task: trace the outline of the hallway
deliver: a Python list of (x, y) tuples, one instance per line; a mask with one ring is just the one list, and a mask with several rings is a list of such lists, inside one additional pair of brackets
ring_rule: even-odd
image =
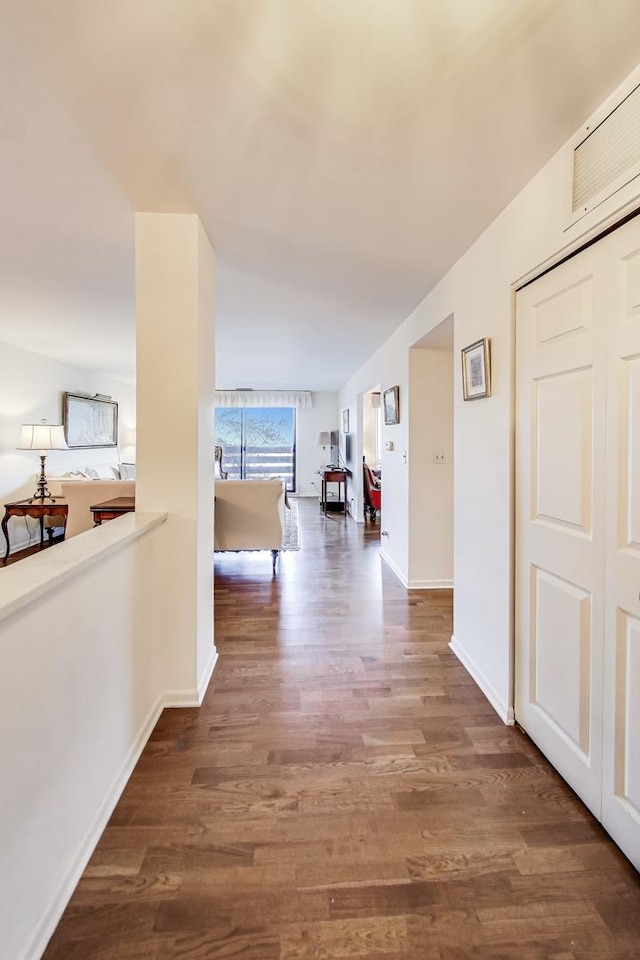
[(320, 514), (316, 500), (300, 500), (301, 551), (283, 555), (273, 578), (269, 553), (216, 555), (215, 612), (218, 663), (202, 709), (165, 710), (46, 952), (46, 960), (266, 960), (636, 960), (640, 955), (640, 881), (635, 871), (524, 735), (504, 726), (447, 646), (452, 631), (450, 591), (407, 593), (378, 558), (378, 530)]

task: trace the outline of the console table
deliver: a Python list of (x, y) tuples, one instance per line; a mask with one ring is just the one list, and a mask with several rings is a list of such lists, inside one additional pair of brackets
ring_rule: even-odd
[[(338, 502), (342, 502), (343, 506), (343, 512), (346, 519), (347, 513), (347, 471), (343, 469), (333, 468), (328, 468), (321, 471), (322, 482), (321, 493), (321, 503), (325, 516), (327, 513), (327, 484), (334, 483), (338, 485)], [(343, 491), (343, 498), (341, 498), (341, 491)]]
[[(10, 551), (10, 543), (8, 527), (8, 520), (12, 517), (31, 517), (39, 520), (40, 532), (40, 549), (43, 549), (44, 535), (44, 516), (57, 516), (62, 518), (62, 525), (66, 524), (68, 506), (65, 501), (58, 500), (54, 502), (43, 500), (24, 500), (5, 504), (5, 512), (1, 526), (6, 542), (6, 550), (2, 565), (6, 565)], [(50, 546), (52, 540), (53, 528), (49, 527), (47, 533)]]
[(90, 510), (94, 518), (94, 526), (101, 525), (103, 521), (108, 521), (124, 514), (135, 511), (135, 497), (119, 497), (101, 503), (90, 506)]

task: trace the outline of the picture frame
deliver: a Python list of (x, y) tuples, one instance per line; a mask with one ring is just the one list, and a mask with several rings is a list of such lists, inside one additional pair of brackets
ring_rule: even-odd
[(345, 409), (342, 414), (343, 430), (343, 435), (348, 435), (350, 431), (349, 416), (349, 409)]
[(461, 350), (463, 397), (465, 401), (491, 397), (490, 338), (482, 338)]
[(116, 447), (118, 442), (118, 403), (103, 395), (89, 395), (66, 392), (63, 395), (63, 426), (67, 446), (72, 449), (84, 449), (100, 447)]
[(383, 396), (384, 421), (386, 425), (398, 424), (400, 421), (399, 398), (399, 386), (396, 385), (384, 391)]

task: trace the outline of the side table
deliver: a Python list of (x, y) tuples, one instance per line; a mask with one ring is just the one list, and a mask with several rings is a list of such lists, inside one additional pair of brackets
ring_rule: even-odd
[(100, 525), (104, 522), (115, 518), (123, 514), (135, 511), (135, 497), (119, 497), (93, 505), (89, 508), (94, 518), (94, 526)]
[[(12, 517), (31, 517), (39, 520), (40, 532), (40, 549), (43, 549), (44, 533), (44, 516), (60, 516), (66, 524), (68, 506), (66, 502), (58, 500), (54, 502), (38, 500), (32, 501), (24, 500), (5, 504), (5, 512), (1, 526), (6, 542), (6, 550), (2, 565), (6, 565), (10, 551), (10, 543), (8, 527), (8, 520)], [(51, 546), (53, 528), (47, 530), (49, 543)]]
[[(343, 469), (324, 469), (322, 472), (322, 484), (321, 501), (324, 514), (327, 515), (327, 485), (330, 483), (338, 483), (338, 501), (343, 503), (345, 519), (347, 515), (347, 471)], [(344, 498), (341, 502), (341, 495), (342, 485), (344, 485)]]

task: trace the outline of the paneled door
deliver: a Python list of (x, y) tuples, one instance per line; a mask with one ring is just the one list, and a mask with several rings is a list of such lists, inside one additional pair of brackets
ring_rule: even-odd
[(640, 226), (634, 221), (607, 238), (610, 291), (608, 299), (615, 307), (609, 314), (609, 350), (607, 456), (607, 503), (606, 596), (604, 647), (604, 761), (602, 823), (640, 871)]
[(635, 864), (640, 868), (640, 218), (635, 219), (522, 290), (517, 297), (516, 590), (516, 718)]
[(517, 345), (516, 550), (516, 718), (556, 768), (598, 817), (601, 806), (601, 737), (604, 595), (606, 416), (606, 314), (603, 284), (596, 274), (596, 248), (592, 248), (523, 289), (517, 296), (516, 331)]

